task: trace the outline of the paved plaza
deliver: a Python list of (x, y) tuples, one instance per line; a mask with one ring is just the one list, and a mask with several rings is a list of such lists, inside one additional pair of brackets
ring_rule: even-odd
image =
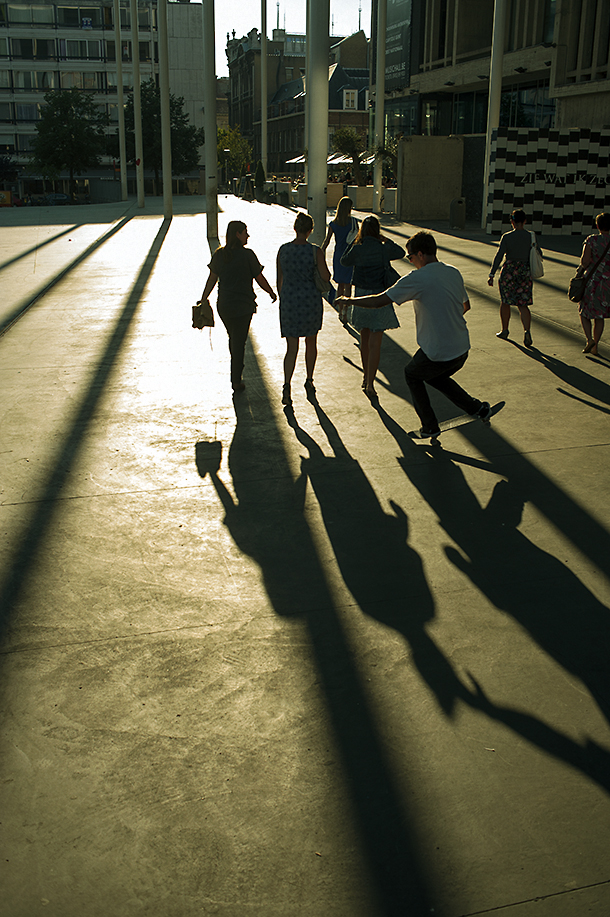
[[(1, 917), (481, 917), (606, 917), (610, 912), (610, 532), (610, 330), (598, 357), (585, 356), (576, 306), (565, 295), (583, 239), (544, 237), (546, 277), (535, 284), (531, 349), (525, 349), (515, 315), (509, 341), (499, 341), (498, 292), (486, 283), (498, 239), (433, 223), (441, 258), (462, 270), (473, 306), (467, 318), (473, 349), (458, 379), (475, 397), (507, 404), (489, 428), (476, 422), (444, 434), (440, 448), (415, 443), (406, 434), (417, 425), (402, 369), (416, 347), (412, 306), (397, 307), (401, 327), (385, 335), (374, 405), (362, 394), (358, 340), (326, 305), (316, 372), (317, 401), (307, 401), (302, 352), (293, 381), (294, 414), (281, 407), (283, 354), (277, 306), (260, 290), (246, 356), (245, 391), (232, 398), (226, 332), (191, 329), (190, 309), (202, 292), (210, 256), (202, 198), (175, 198), (176, 216), (164, 222), (159, 202), (0, 211), (1, 546), (0, 743)], [(219, 229), (240, 218), (273, 287), (277, 247), (293, 237), (291, 209), (220, 197)], [(386, 216), (385, 232), (402, 244), (417, 228)], [(440, 420), (457, 412), (437, 395)]]

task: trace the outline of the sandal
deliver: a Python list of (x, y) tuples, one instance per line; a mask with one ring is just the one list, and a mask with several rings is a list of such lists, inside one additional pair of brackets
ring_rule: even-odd
[(582, 352), (582, 353), (586, 354), (591, 353), (596, 346), (594, 340), (589, 340), (586, 344)]

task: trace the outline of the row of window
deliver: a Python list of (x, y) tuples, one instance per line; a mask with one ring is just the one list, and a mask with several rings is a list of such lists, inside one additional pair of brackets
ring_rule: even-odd
[[(116, 72), (31, 71), (16, 71), (0, 70), (0, 90), (18, 90), (47, 92), (56, 89), (68, 89), (75, 88), (100, 92), (117, 92), (117, 77)], [(133, 87), (133, 77), (131, 73), (123, 73), (123, 80), (124, 88), (130, 91)]]
[[(42, 107), (41, 103), (17, 103), (0, 101), (0, 122), (8, 123), (27, 122), (34, 122), (39, 121)], [(101, 104), (96, 107), (106, 113), (112, 123), (118, 123), (118, 105), (114, 104)]]
[[(114, 29), (112, 6), (91, 7), (40, 5), (0, 3), (0, 26), (25, 26), (92, 29)], [(156, 9), (143, 8), (138, 10), (138, 28), (144, 30), (157, 29)], [(131, 29), (130, 8), (120, 8), (120, 28)]]
[[(116, 48), (115, 41), (55, 39), (17, 39), (0, 37), (0, 58), (10, 58), (14, 60), (95, 60), (116, 61)], [(139, 41), (139, 61), (150, 61), (152, 52), (158, 61), (158, 42)], [(132, 43), (128, 40), (121, 40), (122, 60), (132, 61)]]

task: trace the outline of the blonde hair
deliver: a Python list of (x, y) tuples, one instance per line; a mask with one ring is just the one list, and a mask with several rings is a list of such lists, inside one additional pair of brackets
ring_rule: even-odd
[(334, 220), (335, 224), (342, 226), (346, 225), (350, 222), (353, 203), (349, 196), (343, 196), (338, 203)]

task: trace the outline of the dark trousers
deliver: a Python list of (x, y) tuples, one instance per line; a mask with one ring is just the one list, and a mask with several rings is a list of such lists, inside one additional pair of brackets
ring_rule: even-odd
[(224, 315), (219, 315), (227, 331), (229, 339), (229, 347), (231, 358), (231, 382), (234, 387), (241, 382), (244, 365), (245, 348), (252, 316), (252, 314), (244, 316), (231, 317)]
[(465, 413), (474, 415), (483, 402), (473, 398), (451, 378), (466, 363), (468, 352), (450, 361), (431, 361), (420, 348), (405, 368), (405, 378), (411, 393), (414, 408), (420, 419), (423, 429), (430, 431), (438, 430), (438, 421), (432, 408), (426, 387), (427, 383), (441, 392)]

